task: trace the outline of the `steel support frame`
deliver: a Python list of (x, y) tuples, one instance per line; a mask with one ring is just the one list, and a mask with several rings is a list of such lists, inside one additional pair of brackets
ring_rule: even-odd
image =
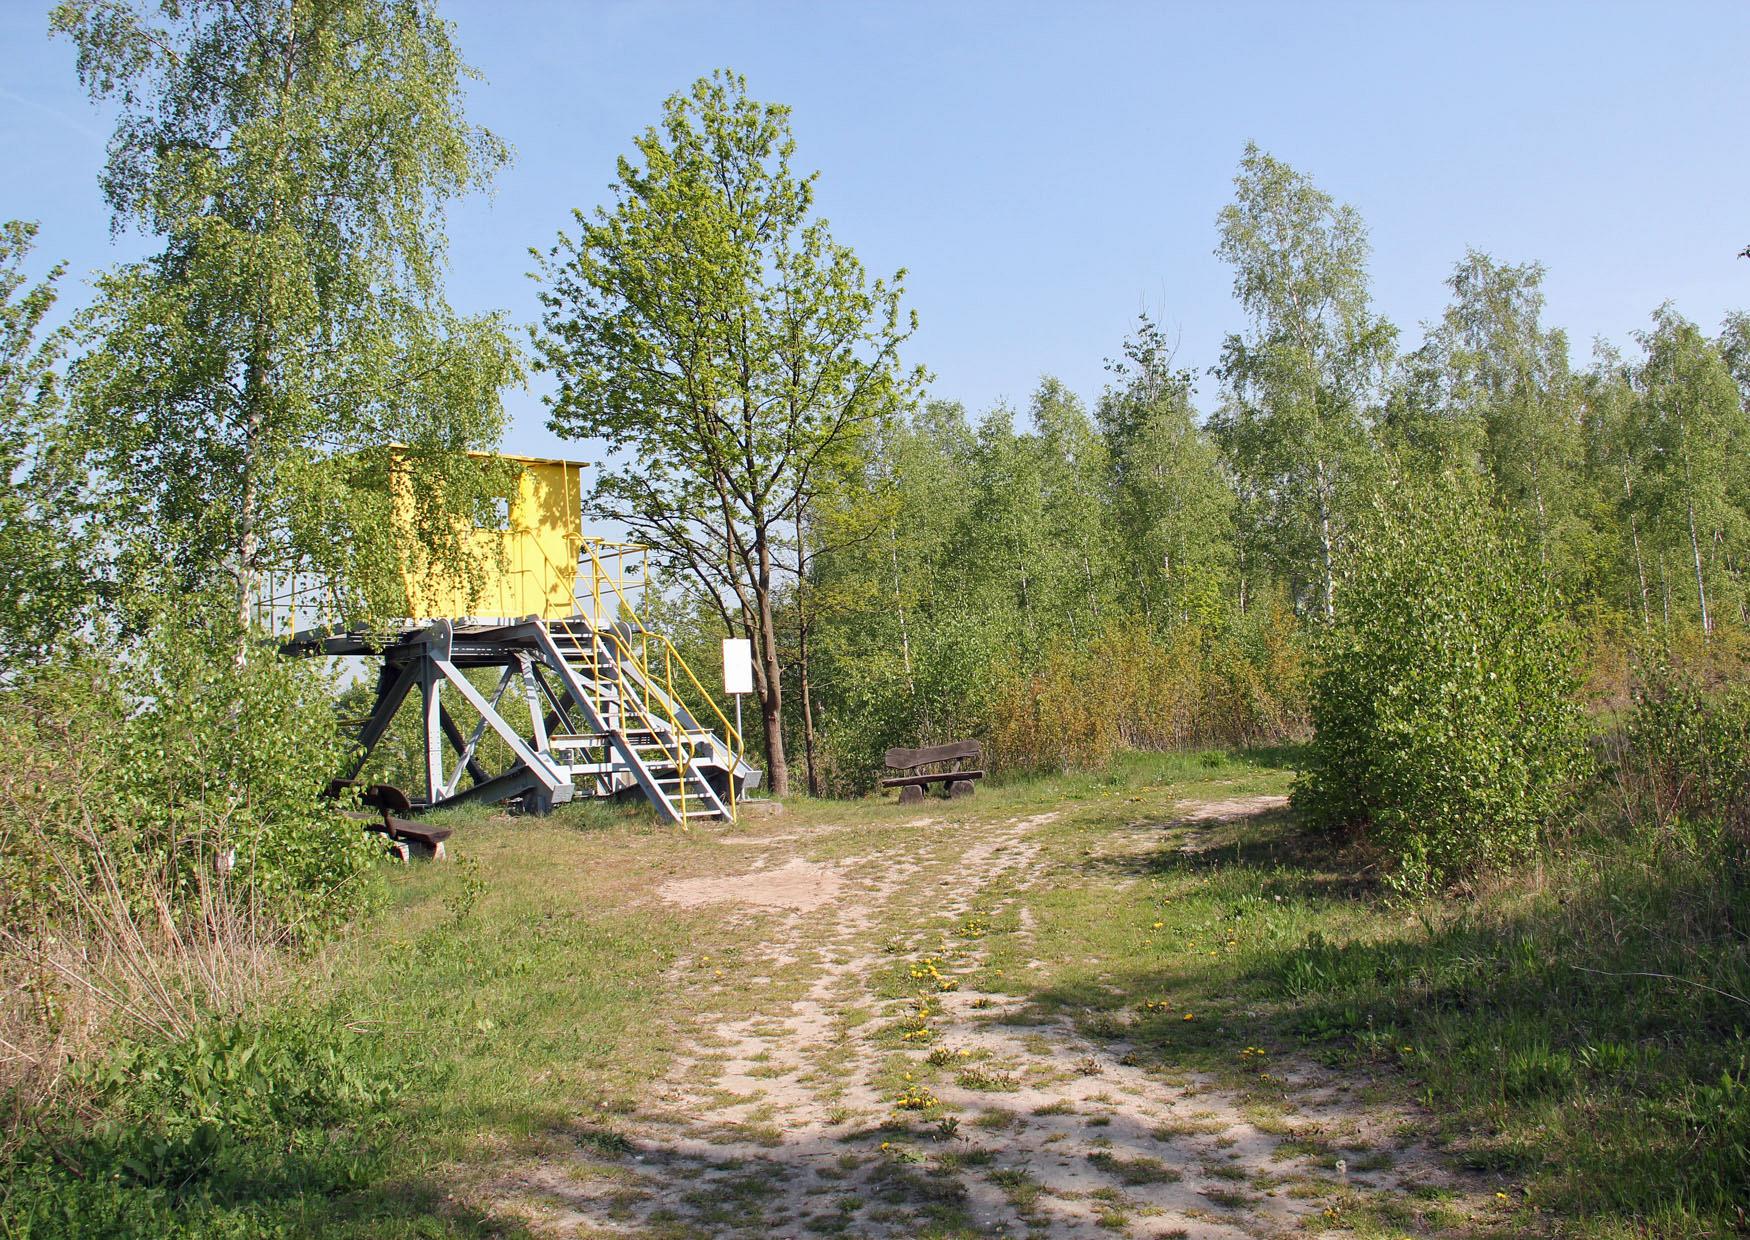
[[(730, 813), (701, 768), (728, 748), (645, 676), (624, 665), (613, 643), (596, 630), (565, 633), (585, 665), (572, 665), (545, 624), (532, 618), (521, 622), (459, 633), (449, 621), (435, 621), (382, 649), (375, 704), (361, 731), (349, 778), (356, 777), (415, 686), (420, 690), (426, 806), (521, 797), (543, 808), (576, 796), (575, 777), (584, 782), (584, 795), (608, 796), (635, 785), (667, 821), (683, 822), (677, 787), (686, 783), (688, 801), (703, 812)], [(515, 758), (509, 767), (495, 775), (480, 763), (480, 746), (488, 730), (500, 738)], [(564, 762), (554, 752), (578, 735), (589, 736), (602, 761)], [(510, 723), (500, 706), (514, 681), (530, 717), (526, 730)], [(342, 648), (351, 636), (305, 638), (299, 653), (363, 653)], [(655, 726), (664, 715), (675, 720), (636, 745), (626, 731), (634, 712)], [(454, 693), (479, 716), (466, 736), (445, 702)], [(468, 669), (497, 668), (497, 684), (486, 694), (466, 677)], [(653, 769), (641, 749), (664, 761)], [(453, 762), (446, 763), (445, 746), (454, 751)], [(639, 695), (629, 708), (626, 695)]]

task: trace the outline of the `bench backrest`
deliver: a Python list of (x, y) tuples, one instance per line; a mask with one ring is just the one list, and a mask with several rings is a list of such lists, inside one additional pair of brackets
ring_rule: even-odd
[(394, 814), (406, 814), (412, 811), (411, 802), (404, 792), (395, 786), (383, 784), (365, 785), (361, 793), (360, 802), (365, 806)]
[(967, 759), (976, 761), (982, 756), (982, 745), (974, 739), (937, 746), (917, 749), (895, 748), (886, 751), (885, 764), (889, 769), (904, 770), (914, 770), (923, 766), (944, 762)]

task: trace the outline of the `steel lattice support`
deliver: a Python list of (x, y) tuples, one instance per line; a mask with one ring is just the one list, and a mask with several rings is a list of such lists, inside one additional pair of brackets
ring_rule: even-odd
[[(702, 727), (670, 684), (659, 683), (625, 626), (598, 626), (583, 616), (551, 625), (533, 618), (512, 624), (453, 624), (445, 620), (409, 627), (387, 645), (373, 646), (364, 634), (302, 633), (286, 645), (288, 654), (343, 655), (380, 659), (374, 706), (360, 728), (357, 752), (346, 778), (356, 778), (417, 686), (424, 757), (424, 796), (411, 799), (418, 809), (472, 801), (518, 801), (526, 808), (542, 812), (576, 797), (643, 795), (667, 821), (682, 823), (697, 817), (732, 818), (736, 796), (758, 783), (759, 773), (731, 750), (724, 734)], [(481, 757), (487, 736), (494, 736), (509, 756), (502, 770), (490, 770)], [(507, 711), (512, 688), (526, 710), (527, 722), (512, 722), (525, 711)], [(489, 671), (486, 688), (469, 675)]]

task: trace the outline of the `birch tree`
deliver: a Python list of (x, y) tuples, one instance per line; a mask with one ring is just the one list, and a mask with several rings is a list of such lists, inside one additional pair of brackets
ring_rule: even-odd
[(1225, 586), (1233, 566), (1233, 496), (1222, 474), (1218, 453), (1195, 419), (1189, 371), (1174, 368), (1172, 350), (1158, 326), (1145, 316), (1118, 360), (1107, 362), (1114, 381), (1099, 401), (1098, 418), (1110, 461), (1112, 518), (1118, 551), (1118, 570), (1128, 600), (1137, 612), (1162, 627), (1194, 620), (1213, 621), (1220, 617)]
[(89, 592), (82, 561), (90, 550), (89, 499), (83, 476), (68, 442), (59, 370), (71, 342), (70, 328), (45, 326), (65, 267), (57, 264), (33, 285), (24, 272), (38, 227), (20, 220), (0, 224), (0, 473), (7, 485), (0, 492), (0, 666), (16, 667), (58, 646)]
[(1294, 588), (1311, 590), (1326, 620), (1334, 614), (1335, 562), (1352, 499), (1371, 463), (1370, 412), (1380, 398), (1396, 330), (1371, 310), (1366, 266), (1370, 250), (1362, 220), (1352, 207), (1338, 204), (1300, 172), (1249, 144), (1235, 179), (1236, 200), (1220, 212), (1218, 253), (1234, 270), (1234, 292), (1251, 322), (1248, 331), (1227, 336), (1218, 370), (1230, 397), (1213, 422), (1241, 492), (1250, 497), (1241, 514), (1257, 526), (1255, 543)]
[(77, 46), (79, 77), (94, 99), (114, 105), (118, 117), (101, 183), (117, 230), (132, 228), (163, 243), (152, 258), (104, 273), (89, 323), (98, 345), (73, 370), (77, 412), (94, 467), (126, 521), (123, 572), (186, 589), (231, 579), (240, 626), (247, 628), (264, 573), (304, 571), (322, 579), (336, 611), (397, 614), (400, 558), (411, 544), (393, 534), (389, 444), (398, 442), (420, 482), (413, 490), (419, 541), (456, 572), (467, 571), (461, 517), (480, 508), (493, 481), (465, 452), (495, 445), (503, 425), (499, 390), (519, 376), (518, 355), (498, 317), (458, 317), (443, 298), (445, 206), (486, 183), (508, 157), (504, 144), (463, 117), (463, 83), (472, 76), (429, 0), (67, 0), (54, 9), (51, 26)]
[(1730, 505), (1734, 471), (1741, 470), (1744, 453), (1750, 448), (1750, 431), (1736, 385), (1724, 357), (1696, 326), (1667, 305), (1654, 314), (1654, 327), (1638, 336), (1647, 356), (1639, 371), (1643, 430), (1651, 459), (1646, 489), (1666, 545), (1680, 548), (1693, 576), (1698, 616), (1704, 633), (1712, 633), (1715, 613), (1710, 605), (1710, 565), (1716, 549), (1742, 533), (1743, 516)]

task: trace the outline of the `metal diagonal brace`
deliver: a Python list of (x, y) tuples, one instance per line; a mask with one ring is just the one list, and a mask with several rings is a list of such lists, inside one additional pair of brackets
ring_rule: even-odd
[[(483, 715), (474, 727), (464, 746), (458, 746), (461, 750), (460, 763), (444, 790), (444, 798), (448, 799), (456, 795), (463, 771), (476, 766), (475, 754), (488, 726), (488, 719)], [(496, 707), (513, 675), (512, 669), (506, 667), (489, 701), (491, 706)], [(485, 783), (489, 777), (477, 774), (476, 783)]]
[(358, 751), (344, 776), (347, 781), (355, 778), (390, 725), (411, 688), (418, 680), (416, 664), (406, 663), (401, 665), (391, 678), (390, 667), (386, 665), (380, 672), (377, 697), (371, 713), (357, 740)]
[(571, 799), (573, 788), (566, 773), (560, 770), (549, 756), (532, 749), (454, 665), (446, 659), (432, 659), (434, 666), (462, 695), (505, 742), (515, 755), (540, 781), (551, 794), (556, 804)]

